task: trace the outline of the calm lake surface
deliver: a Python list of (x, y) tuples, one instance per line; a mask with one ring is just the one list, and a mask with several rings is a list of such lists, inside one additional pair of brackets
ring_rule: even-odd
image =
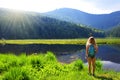
[[(86, 62), (85, 57), (85, 45), (0, 45), (0, 53), (5, 54), (9, 53), (13, 53), (17, 55), (21, 54), (22, 53), (26, 53), (24, 54), (28, 55), (36, 53), (46, 53), (48, 51), (52, 51), (56, 56), (58, 60), (62, 62), (67, 63), (71, 62), (77, 59), (81, 59), (85, 62)], [(96, 58), (99, 58), (104, 61), (109, 61), (113, 62), (118, 63), (120, 64), (120, 45), (98, 45), (99, 49), (98, 47), (99, 50), (96, 56), (98, 57)]]

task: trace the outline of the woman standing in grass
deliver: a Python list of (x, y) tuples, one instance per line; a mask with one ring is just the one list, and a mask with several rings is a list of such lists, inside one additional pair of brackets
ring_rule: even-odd
[[(91, 76), (91, 68), (92, 70), (92, 74), (94, 77), (95, 69), (95, 62), (96, 60), (95, 55), (98, 51), (98, 48), (96, 43), (94, 37), (89, 37), (86, 44), (86, 58), (88, 62), (89, 75), (90, 74)], [(92, 69), (91, 67), (92, 64)]]

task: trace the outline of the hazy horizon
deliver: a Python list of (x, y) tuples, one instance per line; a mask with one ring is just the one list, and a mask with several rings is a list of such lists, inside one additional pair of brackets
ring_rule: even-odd
[(0, 0), (0, 8), (5, 8), (17, 10), (29, 11), (38, 12), (42, 13), (47, 12), (58, 9), (63, 8), (70, 8), (79, 10), (87, 13), (94, 14), (106, 14), (117, 11), (120, 11), (120, 1), (116, 0), (48, 0), (50, 1), (42, 0)]

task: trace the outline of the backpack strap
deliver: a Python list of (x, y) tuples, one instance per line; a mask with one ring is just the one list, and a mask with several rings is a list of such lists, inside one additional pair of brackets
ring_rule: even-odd
[(94, 45), (91, 44), (89, 45), (88, 54), (89, 57), (94, 57), (95, 55), (95, 50)]

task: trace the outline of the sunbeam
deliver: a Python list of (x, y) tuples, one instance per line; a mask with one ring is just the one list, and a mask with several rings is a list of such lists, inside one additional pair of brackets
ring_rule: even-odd
[[(30, 37), (29, 35), (31, 34), (31, 36), (33, 35), (37, 33), (34, 31), (35, 28), (33, 23), (36, 23), (34, 22), (39, 23), (37, 22), (36, 21), (34, 17), (35, 17), (36, 14), (34, 14), (34, 16), (28, 16), (32, 14), (31, 13), (19, 12), (13, 11), (9, 11), (5, 14), (0, 15), (0, 22), (1, 22), (0, 26), (5, 26), (3, 27), (2, 28), (1, 33), (3, 37), (7, 35), (10, 36), (14, 37), (16, 40), (16, 36), (18, 36), (23, 38), (27, 38)], [(12, 32), (12, 34), (7, 34), (10, 32)], [(22, 37), (24, 35), (23, 34), (27, 36), (23, 37)], [(4, 13), (7, 11), (2, 11)]]

